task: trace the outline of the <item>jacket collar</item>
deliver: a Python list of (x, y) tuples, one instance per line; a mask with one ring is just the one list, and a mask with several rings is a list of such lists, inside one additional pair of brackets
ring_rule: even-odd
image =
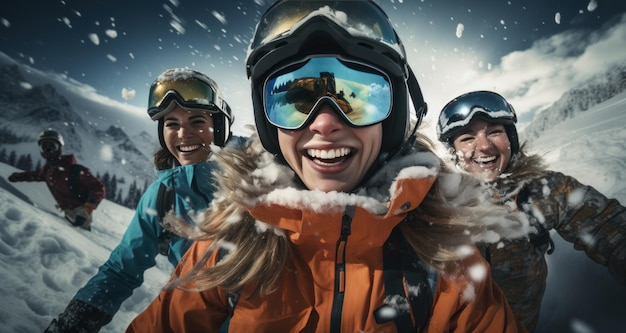
[(200, 190), (208, 194), (214, 191), (213, 185), (210, 179), (212, 179), (212, 173), (216, 167), (215, 162), (210, 161), (182, 166), (178, 166), (170, 169), (159, 170), (157, 174), (159, 180), (167, 186), (173, 186), (177, 188), (192, 188), (194, 181), (194, 179)]
[[(247, 208), (250, 214), (258, 220), (275, 227), (295, 232), (302, 232), (301, 222), (304, 214), (341, 214), (347, 206), (354, 206), (369, 213), (376, 218), (395, 221), (394, 226), (402, 220), (408, 212), (417, 208), (432, 186), (439, 171), (439, 160), (431, 152), (411, 152), (406, 155), (392, 160), (381, 168), (364, 187), (358, 189), (355, 193), (331, 192), (303, 189), (292, 170), (286, 166), (275, 162), (273, 158), (254, 159), (263, 162), (255, 165), (259, 175), (268, 174), (272, 175), (281, 174), (281, 178), (271, 177), (255, 178), (255, 187), (262, 190), (254, 197), (247, 198)], [(278, 170), (270, 173), (273, 168)], [(242, 179), (247, 178), (242, 174)]]

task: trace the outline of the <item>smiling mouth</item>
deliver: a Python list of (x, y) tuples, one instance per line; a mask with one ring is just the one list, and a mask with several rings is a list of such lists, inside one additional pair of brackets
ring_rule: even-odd
[(309, 158), (316, 163), (320, 165), (329, 166), (337, 165), (341, 163), (351, 156), (351, 148), (345, 148), (327, 149), (307, 149), (306, 152)]
[(178, 146), (178, 150), (182, 152), (191, 152), (199, 149), (203, 146), (201, 145), (188, 145), (184, 146), (180, 145), (182, 146)]
[(496, 160), (496, 156), (481, 156), (483, 157), (478, 157), (474, 159), (473, 158), (473, 162), (480, 164), (486, 164), (494, 162)]

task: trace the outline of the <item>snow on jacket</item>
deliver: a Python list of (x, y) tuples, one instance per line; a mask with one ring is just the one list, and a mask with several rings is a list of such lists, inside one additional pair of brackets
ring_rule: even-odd
[[(102, 182), (90, 173), (89, 169), (77, 163), (73, 154), (63, 155), (58, 161), (47, 161), (42, 168), (36, 170), (23, 172), (14, 174), (16, 181), (45, 181), (59, 208), (63, 210), (79, 207), (89, 203), (97, 206), (104, 199), (106, 191)], [(79, 175), (78, 182), (81, 185), (76, 189), (69, 188), (74, 180), (70, 177), (70, 170), (75, 167), (79, 169), (77, 174)]]
[(581, 184), (575, 179), (564, 174), (543, 169), (537, 156), (520, 155), (505, 176), (489, 188), (500, 203), (510, 205), (525, 213), (539, 233), (526, 239), (504, 242), (481, 248), (485, 256), (490, 261), (493, 277), (503, 291), (517, 318), (532, 332), (538, 321), (542, 298), (546, 287), (547, 267), (545, 255), (549, 248), (549, 231), (554, 230), (565, 240), (573, 244), (576, 249), (585, 251), (588, 256), (596, 262), (605, 266), (621, 283), (626, 284), (626, 208), (614, 199), (609, 199), (592, 187)]
[[(213, 188), (208, 180), (215, 164), (210, 162), (176, 167), (176, 168), (158, 171), (158, 180), (151, 184), (138, 202), (135, 214), (117, 247), (112, 252), (109, 258), (99, 269), (98, 273), (88, 281), (86, 285), (77, 292), (74, 298), (92, 305), (106, 313), (112, 316), (117, 312), (122, 302), (132, 295), (133, 290), (143, 284), (144, 272), (156, 264), (155, 257), (159, 254), (160, 236), (163, 230), (160, 219), (157, 215), (157, 193), (161, 184), (173, 188), (175, 193), (175, 213), (189, 223), (194, 224), (193, 218), (204, 211), (208, 206), (213, 195)], [(172, 265), (176, 265), (191, 243), (188, 239), (175, 236), (168, 241), (170, 249), (168, 258)]]
[[(269, 187), (263, 196), (242, 200), (251, 204), (245, 209), (256, 220), (259, 228), (271, 226), (284, 230), (292, 245), (294, 253), (283, 271), (277, 272), (279, 279), (276, 289), (268, 295), (248, 297), (255, 287), (246, 284), (230, 319), (229, 332), (331, 332), (331, 319), (340, 322), (342, 332), (397, 332), (394, 321), (378, 324), (373, 315), (374, 311), (384, 305), (386, 296), (383, 280), (382, 247), (393, 229), (418, 206), (434, 182), (438, 169), (436, 159), (429, 153), (417, 153), (402, 161), (395, 161), (387, 165), (397, 168), (389, 181), (379, 188), (377, 194), (372, 192), (353, 194), (300, 189), (294, 182), (287, 186)], [(438, 274), (432, 309), (424, 309), (432, 314), (427, 325), (427, 332), (518, 332), (518, 326), (504, 296), (490, 278), (487, 264), (477, 251), (460, 264), (457, 276)], [(163, 290), (146, 310), (133, 320), (126, 332), (215, 332), (229, 316), (228, 296), (220, 287), (198, 292), (182, 288)], [(196, 241), (175, 269), (174, 276), (184, 276), (203, 257), (211, 241)], [(285, 167), (271, 166), (274, 162), (271, 156), (265, 158), (270, 167), (257, 170), (253, 173), (291, 178)], [(468, 276), (470, 268), (480, 267), (486, 270), (486, 278), (474, 280)], [(218, 257), (217, 250), (206, 263), (209, 267), (217, 265)], [(345, 264), (345, 271), (338, 270), (341, 264)], [(245, 161), (259, 161), (252, 156)], [(228, 189), (231, 194), (241, 192)]]

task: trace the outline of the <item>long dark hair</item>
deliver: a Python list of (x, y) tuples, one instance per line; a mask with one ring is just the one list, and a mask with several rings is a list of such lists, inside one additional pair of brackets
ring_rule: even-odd
[(157, 170), (164, 170), (173, 168), (179, 165), (178, 162), (172, 153), (168, 149), (161, 147), (158, 151), (154, 153), (154, 164)]

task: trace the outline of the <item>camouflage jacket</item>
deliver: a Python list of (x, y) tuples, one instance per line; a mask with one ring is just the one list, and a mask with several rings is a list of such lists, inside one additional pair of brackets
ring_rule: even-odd
[(531, 225), (536, 229), (537, 233), (530, 233), (526, 239), (501, 242), (480, 247), (484, 256), (491, 263), (493, 277), (505, 294), (517, 318), (530, 332), (537, 326), (540, 307), (546, 285), (547, 269), (545, 254), (553, 251), (549, 231), (554, 230), (566, 241), (572, 243), (575, 249), (582, 250), (594, 261), (605, 266), (621, 283), (626, 284), (626, 208), (614, 199), (609, 199), (592, 187), (584, 185), (573, 178), (558, 172), (547, 171), (537, 155), (528, 156), (522, 153), (512, 161), (511, 165), (497, 182), (486, 185), (498, 202), (525, 212)]

